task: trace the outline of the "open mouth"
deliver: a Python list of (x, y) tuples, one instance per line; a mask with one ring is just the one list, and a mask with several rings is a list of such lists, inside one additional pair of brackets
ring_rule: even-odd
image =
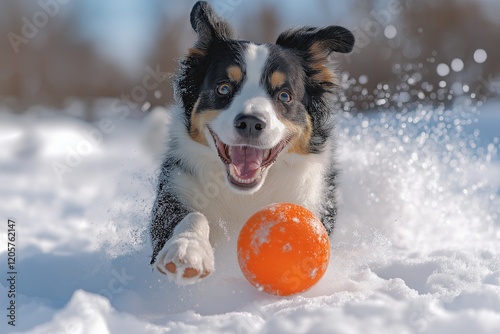
[(250, 189), (260, 184), (265, 171), (275, 162), (280, 153), (286, 146), (290, 142), (291, 138), (285, 139), (278, 143), (275, 147), (268, 149), (257, 148), (252, 146), (231, 146), (224, 144), (214, 132), (209, 127), (209, 130), (213, 138), (220, 158), (225, 165), (228, 173), (228, 178), (230, 183), (238, 188), (245, 189)]

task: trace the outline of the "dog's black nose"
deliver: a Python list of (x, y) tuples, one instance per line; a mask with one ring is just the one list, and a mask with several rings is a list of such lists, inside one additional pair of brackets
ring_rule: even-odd
[(266, 127), (266, 122), (262, 116), (258, 115), (251, 115), (239, 114), (234, 121), (234, 126), (239, 134), (243, 137), (248, 138), (255, 138), (259, 136)]

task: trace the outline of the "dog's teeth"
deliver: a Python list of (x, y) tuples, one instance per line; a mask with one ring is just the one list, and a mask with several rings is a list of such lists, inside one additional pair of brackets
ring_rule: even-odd
[(237, 178), (235, 170), (235, 167), (232, 165), (230, 165), (229, 172), (230, 176), (236, 179)]
[(271, 149), (267, 149), (269, 150), (266, 150), (265, 155), (265, 159), (268, 159), (271, 154)]
[(230, 151), (232, 151), (230, 147), (228, 147), (226, 151), (227, 153), (227, 155), (231, 160), (232, 156), (232, 152)]
[(229, 173), (232, 178), (238, 182), (244, 184), (249, 184), (253, 183), (260, 178), (262, 173), (262, 169), (259, 169), (254, 177), (250, 179), (243, 179), (241, 178), (237, 175), (235, 167), (232, 164), (229, 169)]

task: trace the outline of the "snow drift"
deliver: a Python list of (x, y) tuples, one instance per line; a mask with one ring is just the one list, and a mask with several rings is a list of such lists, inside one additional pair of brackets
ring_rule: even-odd
[[(318, 285), (306, 293), (286, 298), (270, 296), (256, 290), (241, 275), (227, 275), (220, 265), (214, 274), (197, 286), (177, 287), (152, 271), (148, 264), (150, 249), (146, 231), (153, 198), (165, 110), (159, 109), (143, 120), (120, 120), (104, 114), (114, 129), (105, 134), (98, 122), (91, 124), (47, 110), (34, 110), (21, 116), (0, 111), (0, 155), (1, 213), (16, 220), (18, 241), (17, 327), (8, 326), (4, 318), (0, 325), (1, 333), (232, 333), (387, 333), (497, 333), (500, 328), (500, 175), (498, 127), (500, 123), (499, 104), (487, 105), (482, 114), (464, 103), (451, 108), (417, 107), (405, 113), (342, 114), (339, 118), (338, 159), (341, 168), (339, 218), (332, 240), (331, 261), (328, 271)], [(6, 296), (7, 283), (2, 279), (0, 294)], [(6, 244), (1, 242), (2, 264), (6, 257)], [(6, 224), (2, 224), (0, 230), (5, 239)], [(1, 310), (6, 307), (3, 296)]]

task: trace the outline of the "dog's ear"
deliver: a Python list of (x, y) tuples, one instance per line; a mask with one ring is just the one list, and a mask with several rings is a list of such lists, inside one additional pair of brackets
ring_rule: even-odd
[(301, 56), (307, 64), (305, 68), (307, 76), (324, 89), (330, 90), (338, 84), (338, 78), (335, 73), (332, 64), (332, 60), (329, 56), (334, 52), (345, 53), (352, 51), (355, 39), (353, 34), (348, 30), (342, 27), (336, 26), (331, 26), (323, 28), (307, 27), (296, 29), (291, 29), (284, 32), (278, 37), (276, 44), (286, 48), (294, 49), (301, 52)]
[(198, 35), (198, 40), (195, 47), (201, 50), (207, 50), (213, 42), (222, 41), (226, 41), (234, 38), (234, 33), (232, 28), (229, 23), (217, 15), (210, 4), (205, 1), (198, 1), (193, 7), (190, 17), (191, 26)]
[(297, 29), (290, 29), (282, 33), (277, 39), (276, 44), (285, 47), (299, 50), (312, 52), (316, 53), (320, 52), (327, 56), (333, 52), (348, 53), (352, 51), (355, 40), (354, 36), (348, 29), (338, 26), (329, 26), (324, 28), (309, 27), (305, 27)]

